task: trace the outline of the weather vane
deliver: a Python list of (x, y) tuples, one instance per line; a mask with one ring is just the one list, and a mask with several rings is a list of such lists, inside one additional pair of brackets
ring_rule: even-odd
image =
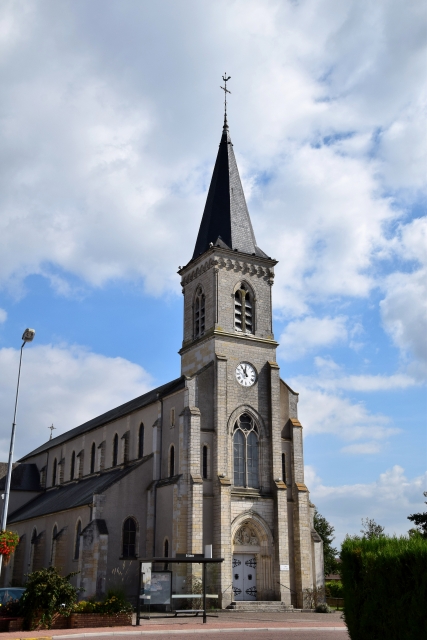
[(222, 77), (222, 78), (224, 82), (224, 87), (220, 87), (224, 92), (224, 127), (227, 127), (227, 93), (231, 94), (231, 93), (227, 88), (227, 83), (229, 79), (230, 81), (231, 76), (227, 76), (226, 72)]
[(53, 424), (52, 422), (52, 425), (49, 427), (47, 428), (51, 431), (49, 440), (51, 440), (53, 436), (53, 430), (56, 429)]

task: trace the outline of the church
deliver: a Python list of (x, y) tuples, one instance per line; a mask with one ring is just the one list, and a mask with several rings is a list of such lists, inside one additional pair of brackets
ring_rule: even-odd
[[(72, 581), (85, 589), (84, 597), (101, 597), (120, 577), (131, 598), (136, 596), (139, 558), (174, 557), (178, 554), (203, 554), (206, 545), (212, 545), (213, 557), (225, 559), (218, 567), (219, 606), (223, 608), (240, 601), (279, 601), (286, 606), (303, 607), (303, 590), (323, 585), (323, 546), (313, 526), (314, 508), (304, 481), (303, 428), (298, 419), (298, 394), (280, 377), (272, 319), (272, 292), (276, 262), (257, 245), (234, 154), (226, 117), (198, 235), (191, 259), (179, 272), (184, 302), (184, 319), (180, 377), (51, 439), (20, 459), (14, 470), (7, 528), (18, 531), (20, 543), (1, 575), (1, 585), (24, 585), (26, 574), (46, 566), (59, 567), (62, 573), (79, 572)], [(184, 583), (177, 574), (172, 592), (183, 593)]]

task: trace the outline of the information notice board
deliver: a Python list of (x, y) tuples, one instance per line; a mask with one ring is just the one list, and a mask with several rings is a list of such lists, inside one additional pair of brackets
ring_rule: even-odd
[(163, 571), (161, 572), (151, 572), (151, 579), (150, 591), (151, 599), (151, 605), (155, 605), (159, 604), (164, 605), (170, 605), (171, 601), (172, 571)]

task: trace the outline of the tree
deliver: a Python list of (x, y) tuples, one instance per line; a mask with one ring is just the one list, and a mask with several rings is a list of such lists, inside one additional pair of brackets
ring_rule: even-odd
[(371, 519), (367, 517), (362, 519), (362, 528), (359, 533), (362, 533), (362, 537), (366, 539), (371, 539), (380, 537), (384, 535), (384, 527), (376, 523), (374, 519)]
[(315, 508), (314, 517), (314, 527), (316, 531), (322, 539), (323, 543), (324, 563), (325, 575), (336, 573), (338, 569), (338, 563), (336, 557), (338, 552), (336, 548), (332, 547), (332, 543), (335, 538), (334, 533), (335, 529)]
[[(410, 521), (414, 522), (417, 528), (416, 529), (412, 529), (408, 532), (412, 535), (417, 532), (427, 539), (427, 512), (423, 513), (419, 513), (413, 514), (407, 517)], [(427, 491), (423, 492), (424, 497), (427, 497)], [(427, 502), (424, 503), (427, 504)]]

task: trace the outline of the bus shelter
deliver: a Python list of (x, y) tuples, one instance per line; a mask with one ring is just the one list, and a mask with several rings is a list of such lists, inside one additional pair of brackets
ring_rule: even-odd
[[(207, 574), (209, 565), (213, 568), (225, 560), (221, 558), (206, 557), (202, 554), (182, 554), (173, 558), (167, 557), (158, 557), (139, 560), (139, 574), (136, 624), (140, 625), (140, 619), (150, 619), (150, 614), (155, 611), (165, 613), (165, 617), (175, 617), (179, 615), (203, 615), (203, 623), (207, 622), (207, 600), (217, 601), (219, 597), (218, 588), (219, 581), (215, 580), (215, 576), (210, 576), (212, 584), (208, 585)], [(206, 593), (209, 586), (211, 591), (216, 591), (216, 593)], [(192, 565), (196, 565), (196, 571), (194, 574)]]

